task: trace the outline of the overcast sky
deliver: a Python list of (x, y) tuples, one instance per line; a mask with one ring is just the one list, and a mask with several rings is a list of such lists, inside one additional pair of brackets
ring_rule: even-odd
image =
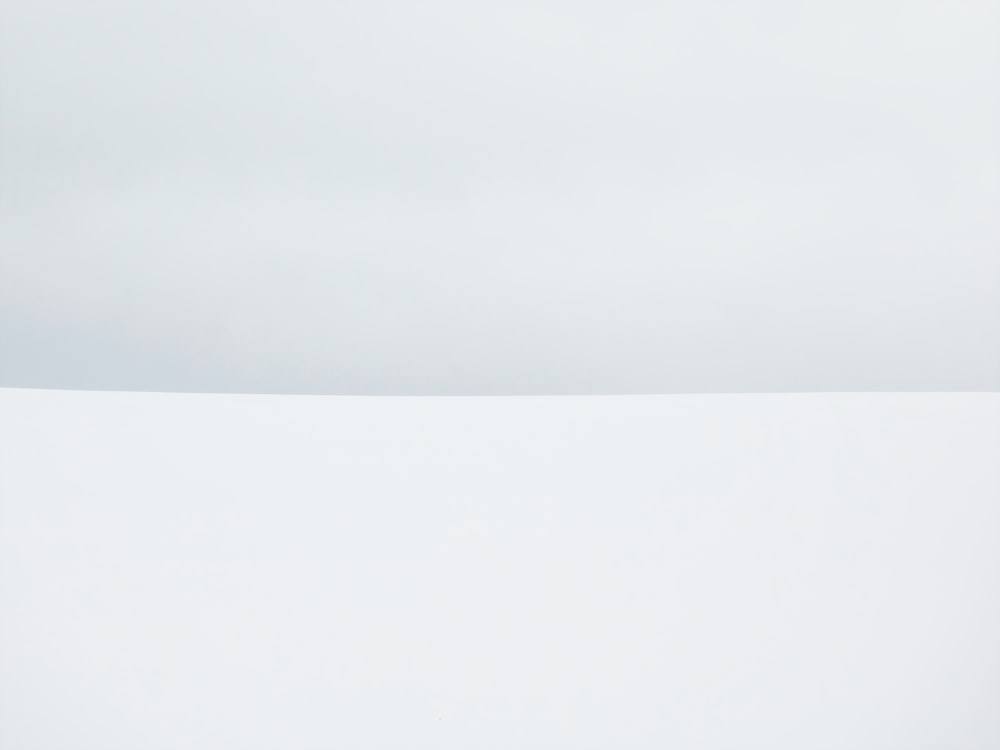
[(36, 0), (6, 3), (0, 12), (2, 191), (0, 237), (0, 384), (23, 386), (346, 393), (463, 394), (794, 390), (1000, 390), (1000, 1), (916, 0), (601, 2), (549, 0), (385, 2)]

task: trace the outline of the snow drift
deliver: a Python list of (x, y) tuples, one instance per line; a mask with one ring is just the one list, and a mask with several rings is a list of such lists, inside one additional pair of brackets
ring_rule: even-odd
[(1000, 394), (830, 394), (495, 398), (374, 398), (60, 392), (7, 389), (0, 399), (0, 746), (20, 750), (285, 750), (338, 747), (346, 750), (815, 749), (951, 748), (994, 750), (1000, 740)]

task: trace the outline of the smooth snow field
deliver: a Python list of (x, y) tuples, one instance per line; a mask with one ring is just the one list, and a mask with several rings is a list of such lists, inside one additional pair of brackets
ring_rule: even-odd
[(994, 750), (1000, 747), (1000, 394), (822, 394), (447, 398), (329, 397), (75, 392), (5, 389), (0, 401), (0, 749), (15, 750)]

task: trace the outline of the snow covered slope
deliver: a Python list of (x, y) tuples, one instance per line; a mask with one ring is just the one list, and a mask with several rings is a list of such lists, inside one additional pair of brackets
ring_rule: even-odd
[(0, 391), (0, 401), (0, 747), (15, 750), (542, 750), (926, 749), (993, 750), (1000, 746), (1000, 394), (830, 394), (495, 398), (375, 398)]

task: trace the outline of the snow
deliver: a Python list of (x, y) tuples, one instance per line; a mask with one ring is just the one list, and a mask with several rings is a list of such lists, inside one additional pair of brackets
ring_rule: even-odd
[(2, 389), (0, 398), (0, 747), (15, 750), (367, 750), (814, 749), (951, 748), (993, 750), (1000, 746), (1000, 394), (794, 394), (451, 398), (331, 397), (78, 392)]

